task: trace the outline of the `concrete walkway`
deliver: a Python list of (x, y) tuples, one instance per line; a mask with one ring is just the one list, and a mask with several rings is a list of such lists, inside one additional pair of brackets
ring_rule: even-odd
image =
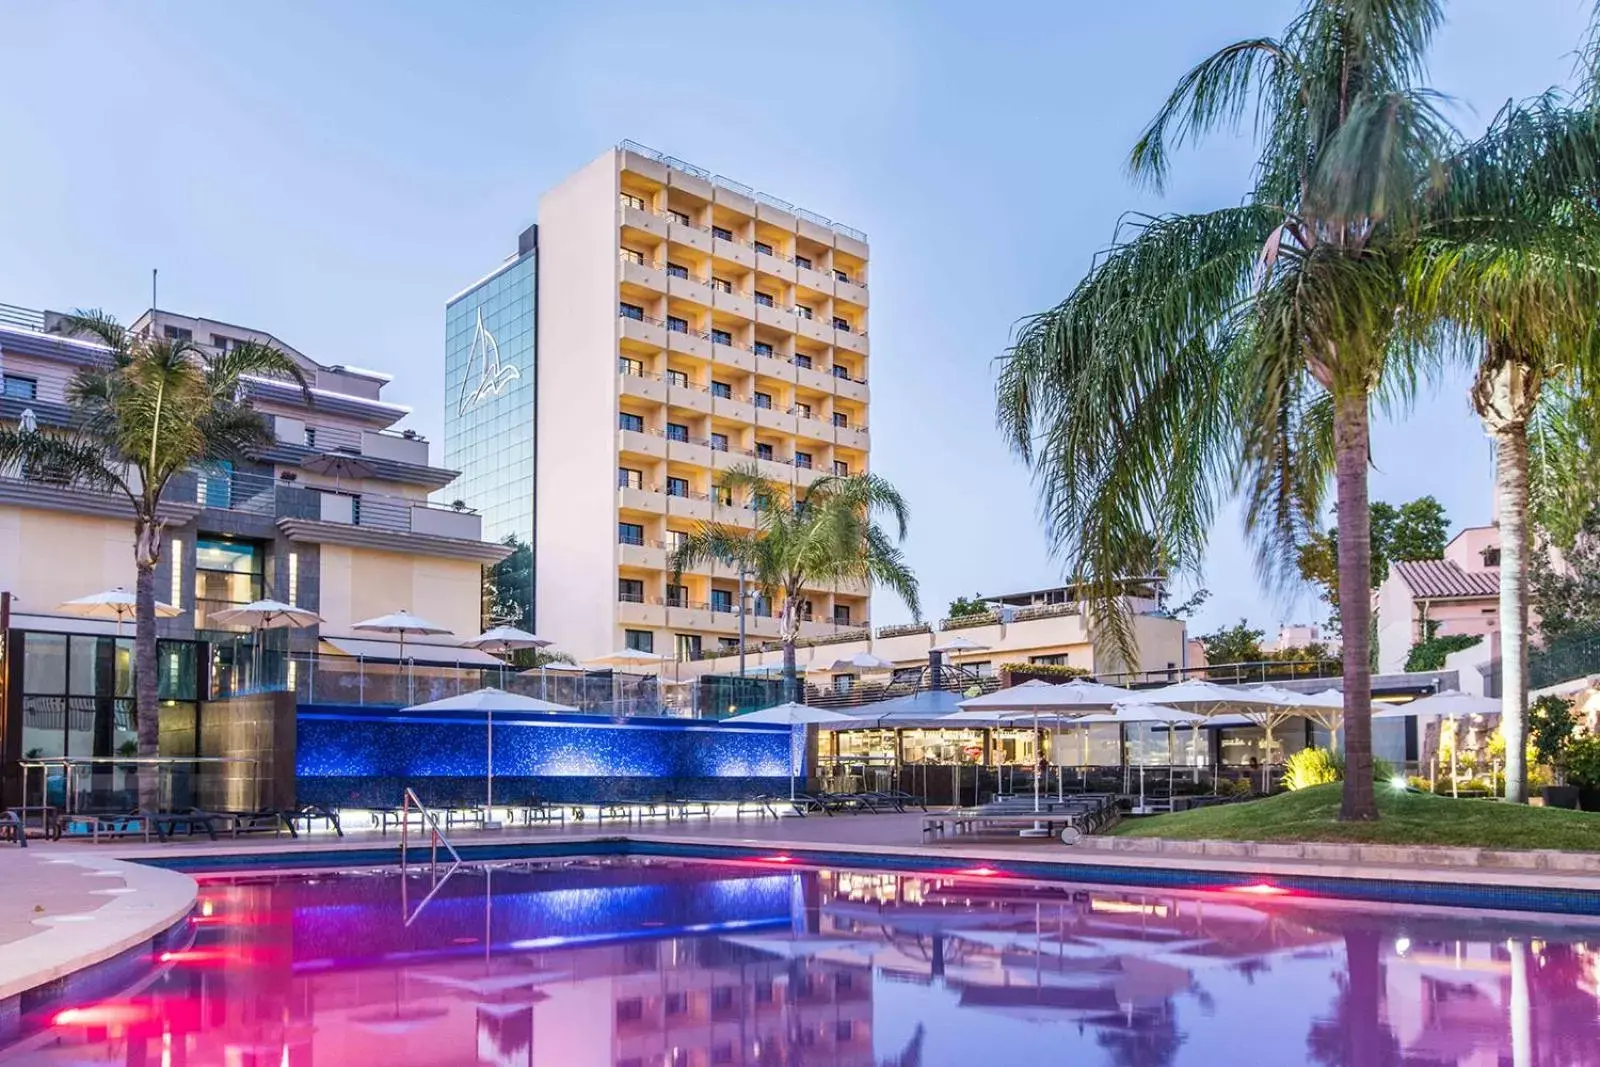
[(156, 935), (184, 917), (195, 901), (196, 883), (186, 875), (122, 861), (101, 853), (87, 854), (73, 848), (46, 846), (0, 852), (0, 1002), (58, 977), (109, 958)]

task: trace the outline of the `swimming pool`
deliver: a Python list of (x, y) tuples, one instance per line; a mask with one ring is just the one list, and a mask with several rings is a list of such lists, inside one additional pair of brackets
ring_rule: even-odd
[(464, 866), (441, 882), (415, 868), (404, 878), (394, 867), (205, 875), (193, 918), (152, 953), (129, 987), (103, 998), (41, 1007), (25, 1023), (34, 1032), (0, 1055), (0, 1063), (394, 1067), (474, 1063), (536, 1067), (712, 1067), (716, 1065), (836, 1065), (840, 1067), (997, 1067), (1010, 1064), (1170, 1065), (1267, 1064), (1415, 1065), (1500, 1063), (1531, 1067), (1600, 1063), (1600, 926), (1595, 920), (1360, 904), (1256, 884), (1215, 891), (1034, 882), (1010, 877), (802, 867), (777, 856), (754, 862), (594, 855)]

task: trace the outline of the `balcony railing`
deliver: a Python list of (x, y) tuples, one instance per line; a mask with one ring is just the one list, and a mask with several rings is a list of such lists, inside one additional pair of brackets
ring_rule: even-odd
[(424, 500), (317, 485), (303, 485), (296, 479), (276, 478), (266, 474), (215, 467), (181, 475), (169, 484), (167, 499), (238, 513), (341, 524), (401, 534), (417, 534), (467, 540), (481, 540), (481, 517), (471, 508), (438, 507)]

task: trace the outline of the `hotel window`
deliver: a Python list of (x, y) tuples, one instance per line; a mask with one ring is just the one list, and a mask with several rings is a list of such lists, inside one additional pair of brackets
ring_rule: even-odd
[(644, 599), (644, 592), (643, 581), (638, 579), (628, 579), (624, 578), (618, 580), (618, 598), (620, 602), (635, 603), (642, 603)]
[(850, 473), (849, 465), (846, 461), (838, 460), (833, 461), (833, 475), (840, 477), (848, 477)]
[(638, 305), (625, 302), (620, 302), (619, 307), (619, 313), (621, 317), (642, 321), (645, 317), (643, 307)]
[(715, 503), (721, 506), (731, 507), (733, 504), (733, 496), (731, 488), (725, 487), (714, 487), (712, 493), (712, 497)]
[(837, 281), (848, 283), (852, 280), (846, 271), (835, 269), (833, 273)]
[(731, 399), (733, 394), (729, 383), (713, 380), (711, 384), (711, 393), (714, 397), (724, 399)]
[(794, 455), (794, 465), (799, 468), (810, 469), (812, 466), (812, 454), (807, 452), (796, 451)]
[(729, 448), (729, 442), (728, 437), (725, 433), (713, 432), (710, 437), (710, 448), (714, 451), (728, 452)]
[(37, 399), (37, 379), (29, 377), (7, 374), (3, 378), (3, 397), (30, 401)]
[(772, 396), (768, 393), (758, 391), (754, 393), (754, 407), (761, 409), (770, 409), (772, 406)]
[(674, 209), (669, 209), (668, 213), (673, 220), (678, 223), (687, 226), (692, 225), (691, 217), (687, 213)]
[(687, 443), (689, 439), (688, 427), (684, 424), (672, 423), (668, 423), (666, 429), (666, 436), (668, 440), (681, 443)]
[(849, 424), (849, 419), (847, 414), (840, 412), (835, 412), (832, 416), (832, 425), (841, 428), (848, 428)]
[(620, 256), (622, 260), (641, 266), (645, 264), (645, 255), (641, 251), (624, 247), (621, 249)]
[(850, 332), (852, 328), (850, 322), (846, 319), (841, 317), (835, 316), (833, 320), (833, 325), (834, 329), (844, 332)]
[(799, 616), (804, 621), (814, 621), (813, 602), (808, 599), (801, 602), (799, 610)]
[(855, 675), (847, 674), (839, 674), (832, 677), (832, 686), (835, 693), (845, 694), (851, 691), (857, 679)]
[(837, 625), (849, 626), (851, 622), (851, 608), (847, 605), (839, 605), (834, 607), (833, 618), (833, 622)]
[(636, 432), (644, 432), (645, 426), (643, 417), (639, 415), (625, 412), (620, 412), (619, 417), (619, 429)]
[(687, 531), (677, 530), (668, 530), (667, 534), (666, 547), (670, 550), (676, 550), (682, 547), (687, 541), (689, 535)]
[(848, 367), (835, 363), (832, 367), (832, 373), (835, 378), (849, 380), (851, 376)]
[(814, 313), (813, 308), (807, 305), (796, 304), (794, 309), (797, 315), (805, 319), (809, 320), (814, 318)]
[(628, 468), (619, 468), (617, 483), (619, 488), (642, 489), (642, 470)]
[[(176, 607), (181, 607), (183, 602), (182, 595), (182, 577), (184, 568), (183, 547), (183, 542), (181, 538), (173, 538), (170, 547), (169, 564), (171, 579), (168, 603)], [(290, 556), (293, 564), (294, 557)]]
[[(635, 630), (625, 630), (625, 647), (630, 650), (649, 653), (653, 653), (653, 633), (649, 631)], [(619, 1003), (619, 1013), (621, 1008)]]
[(712, 233), (714, 238), (723, 240), (732, 241), (734, 238), (732, 231), (724, 227), (712, 225)]
[(771, 343), (759, 342), (755, 342), (752, 347), (755, 355), (759, 357), (771, 357), (773, 354), (773, 349)]
[[(299, 581), (299, 553), (291, 551), (288, 556), (287, 563), (287, 589), (288, 603), (293, 606), (298, 605)], [(174, 604), (179, 603), (175, 599)]]
[(666, 606), (684, 608), (688, 603), (688, 586), (680, 584), (667, 584), (666, 589)]
[(207, 619), (211, 613), (247, 604), (263, 598), (265, 553), (262, 547), (251, 543), (202, 538), (196, 541), (195, 587), (196, 628), (208, 628)]
[(686, 498), (689, 494), (689, 483), (686, 478), (670, 476), (666, 480), (666, 495), (674, 497)]
[(797, 353), (794, 358), (794, 364), (798, 367), (809, 369), (813, 367), (813, 359), (811, 356)]
[(762, 306), (770, 307), (774, 306), (774, 298), (770, 294), (757, 290), (754, 295), (755, 304)]
[(619, 372), (626, 375), (643, 377), (644, 373), (644, 365), (642, 361), (634, 358), (626, 357), (618, 357)]
[(621, 193), (620, 198), (621, 204), (625, 207), (641, 211), (646, 210), (646, 205), (644, 200), (640, 197), (636, 195), (625, 193)]
[(688, 333), (688, 321), (684, 318), (676, 316), (669, 316), (666, 323), (668, 331)]
[(733, 613), (733, 592), (725, 589), (712, 589), (710, 603), (712, 612)]
[(711, 330), (711, 339), (713, 343), (728, 346), (732, 346), (733, 343), (731, 333), (728, 331), (715, 328)]
[(317, 445), (317, 428), (313, 426), (306, 426), (303, 431), (304, 443), (306, 447), (315, 449)]
[(1029, 664), (1055, 666), (1067, 666), (1069, 658), (1067, 654), (1034, 655), (1029, 657)]
[(667, 263), (666, 272), (669, 276), (674, 277), (687, 279), (689, 276), (689, 271), (685, 266), (674, 263)]
[(774, 450), (772, 444), (761, 443), (757, 443), (755, 450), (756, 456), (759, 459), (772, 460), (774, 456)]
[(768, 243), (757, 240), (753, 243), (755, 251), (760, 254), (773, 255), (773, 247)]
[(713, 289), (727, 294), (732, 294), (734, 290), (731, 282), (725, 278), (713, 277), (710, 284)]
[(810, 404), (802, 402), (796, 402), (794, 413), (799, 416), (809, 418), (812, 416), (813, 410)]
[(687, 387), (691, 384), (687, 373), (679, 370), (668, 370), (665, 377), (666, 382), (670, 385), (680, 387)]
[(806, 269), (812, 269), (813, 265), (811, 258), (799, 255), (795, 255), (794, 260), (796, 266)]
[(164, 336), (167, 340), (180, 341), (192, 341), (193, 335), (190, 329), (169, 325), (165, 325), (163, 329)]
[(718, 651), (723, 653), (732, 652), (736, 653), (739, 647), (739, 642), (737, 638), (733, 637), (718, 637)]
[(618, 522), (618, 540), (620, 544), (639, 546), (644, 545), (644, 529), (641, 523)]
[[(702, 640), (699, 634), (675, 634), (675, 658), (681, 662), (688, 662), (698, 660), (701, 656)], [(675, 1012), (672, 1007), (672, 996), (683, 998), (683, 994), (668, 994), (667, 1015), (681, 1014), (684, 1009), (680, 1008)]]

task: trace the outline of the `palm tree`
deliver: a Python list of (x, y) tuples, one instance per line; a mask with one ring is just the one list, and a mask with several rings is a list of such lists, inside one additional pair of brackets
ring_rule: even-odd
[[(1530, 500), (1530, 433), (1545, 385), (1555, 384), (1554, 402), (1562, 404), (1561, 386), (1578, 387), (1600, 370), (1596, 345), (1600, 299), (1600, 218), (1593, 205), (1600, 186), (1596, 113), (1559, 108), (1551, 96), (1528, 105), (1507, 107), (1482, 137), (1448, 161), (1444, 188), (1421, 231), (1408, 288), (1408, 308), (1421, 335), (1431, 334), (1476, 366), (1470, 399), (1495, 447), (1497, 519), (1500, 533), (1500, 609), (1503, 727), (1506, 739), (1506, 800), (1526, 801), (1526, 759), (1528, 613), (1527, 582), (1532, 540), (1528, 523)], [(1574, 471), (1592, 467), (1586, 459)]]
[(1550, 544), (1564, 551), (1571, 548), (1600, 497), (1600, 391), (1587, 384), (1580, 372), (1545, 389), (1529, 426), (1529, 500), (1531, 520)]
[[(216, 355), (190, 342), (131, 332), (102, 312), (79, 312), (63, 323), (67, 332), (90, 337), (106, 346), (106, 358), (79, 371), (66, 393), (73, 415), (70, 427), (0, 428), (0, 469), (25, 477), (125, 496), (133, 514), (136, 575), (135, 638), (135, 702), (139, 755), (147, 757), (158, 755), (155, 571), (162, 555), (164, 521), (158, 508), (173, 477), (208, 462), (242, 459), (274, 440), (270, 423), (250, 406), (245, 395), (246, 376), (265, 375), (292, 378), (305, 388), (303, 373), (290, 357), (272, 346), (246, 342)], [(149, 807), (155, 803), (155, 776), (140, 776), (140, 804)]]
[[(744, 566), (760, 593), (779, 605), (779, 633), (783, 648), (783, 691), (785, 700), (799, 700), (795, 651), (800, 628), (805, 589), (842, 583), (891, 589), (920, 621), (918, 582), (904, 560), (899, 544), (905, 539), (908, 514), (906, 502), (889, 482), (874, 474), (820, 477), (792, 498), (787, 489), (766, 479), (752, 463), (727, 469), (717, 485), (729, 498), (746, 500), (756, 516), (753, 531), (712, 521), (702, 523), (671, 554), (675, 584), (687, 569), (715, 562)], [(886, 516), (894, 523), (894, 538), (877, 521)]]
[(1252, 115), (1260, 152), (1253, 186), (1241, 206), (1200, 214), (1138, 217), (1120, 227), (1113, 245), (1061, 304), (1025, 322), (1002, 364), (997, 393), (999, 425), (1034, 471), (1049, 532), (1074, 573), (1094, 594), (1093, 614), (1122, 643), (1131, 642), (1131, 627), (1115, 596), (1119, 577), (1141, 567), (1139, 540), (1153, 534), (1163, 556), (1180, 566), (1197, 567), (1211, 522), (1224, 499), (1241, 492), (1262, 571), (1273, 581), (1292, 581), (1294, 547), (1315, 527), (1331, 470), (1336, 487), (1347, 763), (1342, 819), (1375, 819), (1371, 764), (1368, 467), (1370, 404), (1409, 396), (1424, 349), (1395, 343), (1403, 273), (1419, 205), (1453, 136), (1420, 83), (1423, 55), (1442, 17), (1438, 0), (1309, 0), (1280, 37), (1239, 41), (1210, 56), (1183, 77), (1131, 152), (1130, 170), (1159, 188), (1167, 175), (1171, 149)]

